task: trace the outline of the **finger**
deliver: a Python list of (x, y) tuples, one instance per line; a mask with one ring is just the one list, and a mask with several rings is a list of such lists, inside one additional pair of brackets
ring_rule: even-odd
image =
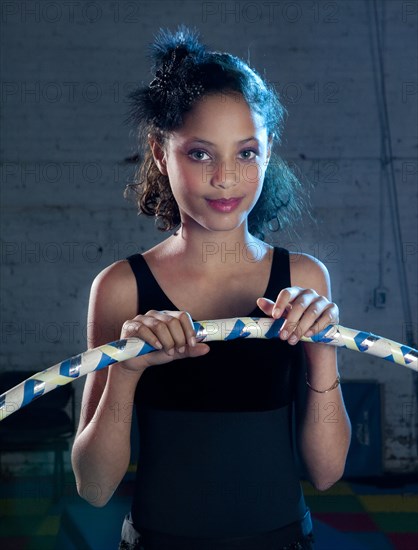
[(329, 300), (322, 296), (318, 296), (312, 299), (312, 296), (309, 297), (310, 303), (308, 307), (306, 307), (296, 325), (289, 339), (289, 343), (294, 344), (310, 329), (316, 327), (319, 319), (325, 310), (331, 306)]
[(274, 306), (272, 312), (272, 317), (277, 318), (281, 317), (285, 311), (286, 307), (291, 302), (304, 290), (301, 287), (293, 286), (281, 290), (277, 298)]
[(182, 354), (182, 359), (186, 353), (186, 357), (191, 357), (189, 358), (197, 357), (203, 355), (204, 355), (210, 351), (210, 346), (204, 343), (197, 343), (194, 347), (188, 346), (187, 345), (185, 354)]
[(157, 335), (148, 327), (144, 323), (140, 321), (134, 320), (129, 320), (124, 323), (122, 329), (121, 334), (121, 338), (135, 337), (139, 338), (148, 344), (157, 349), (162, 349), (163, 346)]
[(178, 316), (178, 318), (182, 326), (187, 342), (190, 347), (194, 347), (196, 344), (196, 333), (192, 319), (189, 313), (183, 310)]
[[(275, 302), (271, 300), (264, 297), (259, 297), (256, 302), (258, 306), (267, 316), (272, 317), (272, 313), (275, 303)], [(290, 303), (285, 307), (285, 309), (283, 313), (282, 312), (281, 318), (285, 318), (288, 314), (292, 307)]]
[(316, 321), (312, 327), (305, 333), (305, 336), (309, 337), (324, 330), (327, 326), (339, 323), (339, 310), (337, 304), (331, 303), (329, 307), (323, 311), (320, 317)]
[(283, 324), (280, 335), (281, 339), (287, 339), (297, 329), (301, 319), (313, 301), (318, 298), (318, 294), (310, 289), (302, 291), (290, 304), (291, 308), (288, 312), (285, 321)]
[(186, 346), (186, 349), (184, 353), (179, 353), (173, 349), (174, 353), (173, 355), (168, 355), (164, 350), (151, 353), (147, 354), (143, 356), (144, 360), (146, 361), (148, 366), (170, 362), (174, 360), (189, 358), (195, 358), (204, 355), (210, 351), (210, 347), (206, 344), (202, 343), (197, 343), (194, 347)]
[(166, 338), (166, 340), (162, 337), (163, 346), (166, 341), (168, 348), (167, 353), (174, 353), (174, 349), (180, 353), (184, 353), (187, 342), (181, 321), (177, 318), (170, 315), (164, 315), (157, 328), (158, 332), (157, 333), (160, 338), (163, 333)]
[[(184, 352), (180, 353), (175, 351), (175, 342), (167, 325), (167, 318), (170, 323), (173, 318), (170, 314), (165, 317), (159, 312), (153, 310), (144, 315), (139, 315), (135, 318), (124, 323), (121, 333), (121, 338), (130, 337), (137, 337), (156, 348), (162, 350), (143, 355), (141, 363), (150, 366), (158, 364), (163, 364), (178, 359), (188, 357), (197, 357), (205, 354), (209, 352), (210, 348), (207, 344), (201, 343), (194, 346), (187, 346)], [(176, 319), (180, 325), (180, 319), (186, 317), (179, 312), (174, 312), (179, 315), (179, 319)], [(134, 367), (135, 359), (124, 361)], [(188, 323), (192, 323), (190, 317)], [(161, 344), (160, 340), (165, 344)]]
[(264, 313), (268, 316), (272, 315), (273, 308), (275, 304), (273, 301), (264, 297), (261, 297), (256, 300), (257, 305), (260, 309)]
[(185, 311), (157, 311), (153, 310), (148, 313), (157, 319), (160, 319), (168, 327), (176, 349), (180, 353), (184, 353), (187, 344), (192, 346), (195, 342), (195, 329), (190, 314)]
[(190, 314), (186, 311), (165, 311), (155, 312), (152, 313), (167, 314), (172, 316), (179, 320), (182, 326), (185, 336), (186, 340), (186, 344), (192, 347), (196, 345), (196, 332), (192, 318)]
[(165, 352), (171, 356), (173, 356), (175, 352), (176, 342), (173, 336), (171, 328), (168, 327), (168, 322), (175, 318), (154, 310), (151, 310), (141, 317), (141, 322), (147, 326), (158, 338), (162, 345)]
[[(142, 362), (146, 368), (150, 366), (161, 364), (169, 363), (175, 359), (174, 355), (169, 355), (163, 348), (163, 350), (145, 354), (141, 356)], [(128, 364), (134, 365), (133, 361), (138, 358), (134, 358), (134, 360), (128, 360)]]

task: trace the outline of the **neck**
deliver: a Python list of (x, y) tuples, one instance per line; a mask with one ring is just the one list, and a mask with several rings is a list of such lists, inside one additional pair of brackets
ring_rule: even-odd
[(171, 250), (180, 256), (184, 266), (203, 267), (206, 272), (213, 271), (235, 269), (241, 265), (246, 265), (250, 262), (255, 263), (263, 258), (267, 250), (268, 246), (248, 232), (247, 222), (235, 229), (230, 231), (209, 231), (201, 227), (191, 227), (188, 223), (183, 223), (176, 233), (169, 238)]

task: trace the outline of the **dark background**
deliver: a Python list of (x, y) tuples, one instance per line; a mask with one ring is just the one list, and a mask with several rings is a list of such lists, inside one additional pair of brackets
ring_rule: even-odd
[[(339, 305), (342, 325), (368, 331), (411, 345), (417, 338), (417, 2), (393, 0), (238, 2), (153, 2), (112, 0), (99, 2), (1, 2), (1, 293), (1, 369), (41, 370), (86, 349), (86, 317), (90, 285), (97, 273), (116, 260), (146, 249), (166, 237), (155, 229), (153, 220), (137, 217), (135, 207), (121, 196), (134, 168), (135, 137), (123, 123), (127, 107), (126, 94), (136, 86), (151, 80), (145, 49), (161, 25), (174, 30), (180, 22), (198, 28), (202, 40), (214, 50), (225, 50), (241, 57), (275, 85), (289, 114), (280, 153), (313, 186), (312, 205), (317, 224), (307, 223), (290, 233), (268, 235), (269, 242), (313, 255), (326, 264), (331, 276), (334, 301)], [(382, 459), (387, 472), (412, 472), (417, 466), (417, 406), (413, 372), (405, 367), (346, 350), (339, 351), (340, 372), (345, 380), (372, 381), (382, 385)], [(12, 472), (43, 472), (51, 466), (49, 454), (2, 456), (2, 464)], [(78, 400), (84, 382), (75, 381)], [(353, 424), (353, 434), (362, 427)]]

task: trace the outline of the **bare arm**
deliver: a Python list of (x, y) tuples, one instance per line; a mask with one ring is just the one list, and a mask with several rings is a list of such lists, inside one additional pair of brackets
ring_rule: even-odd
[[(298, 429), (298, 446), (313, 485), (319, 490), (326, 490), (342, 477), (349, 448), (351, 436), (351, 424), (346, 411), (340, 386), (326, 393), (318, 393), (308, 388), (302, 410), (302, 415), (296, 418)], [(307, 360), (307, 370), (309, 383), (316, 389), (325, 390), (332, 386), (338, 374), (336, 359), (336, 350), (322, 344), (316, 344), (304, 343)]]
[[(296, 417), (298, 428), (298, 446), (313, 485), (319, 490), (326, 490), (342, 477), (351, 438), (351, 424), (346, 411), (340, 386), (326, 393), (318, 393), (307, 387), (306, 400), (302, 407), (301, 417)], [(313, 388), (323, 391), (331, 387), (338, 376), (337, 355), (336, 348), (323, 344), (303, 342), (307, 363), (307, 375), (309, 382)], [(312, 288), (320, 295), (331, 301), (331, 289), (328, 271), (323, 264), (307, 256), (301, 256), (300, 265), (295, 274), (295, 284)], [(325, 324), (338, 321), (331, 315)]]
[[(351, 425), (345, 408), (340, 385), (327, 393), (318, 393), (307, 387), (305, 402), (296, 407), (297, 442), (301, 457), (304, 462), (310, 479), (315, 488), (319, 490), (326, 490), (342, 477), (351, 438)], [(299, 254), (296, 261), (291, 263), (292, 288), (281, 291), (276, 302), (282, 312), (289, 303), (292, 307), (288, 313), (283, 328), (297, 336), (295, 344), (302, 335), (310, 335), (308, 329), (312, 328), (313, 332), (318, 332), (331, 323), (338, 323), (338, 308), (331, 301), (331, 292), (328, 271), (322, 263), (307, 255)], [(333, 386), (338, 374), (336, 349), (324, 344), (303, 342), (307, 365), (307, 375), (310, 385), (317, 390), (323, 391)], [(265, 300), (259, 304), (267, 314), (272, 315), (273, 305), (271, 301)]]
[[(113, 366), (87, 375), (82, 401), (80, 420), (72, 451), (72, 463), (80, 496), (95, 506), (103, 506), (109, 499), (125, 474), (130, 458), (130, 435), (132, 406), (136, 385), (143, 371), (138, 360), (138, 372), (129, 371)], [(129, 273), (130, 267), (126, 262), (117, 262), (100, 273), (93, 282), (90, 295), (88, 315), (88, 347), (92, 348), (119, 339), (123, 322), (136, 316), (136, 302), (131, 298), (137, 295), (134, 277)], [(118, 406), (124, 410), (123, 421), (119, 421), (115, 413)]]
[(94, 506), (104, 506), (108, 501), (124, 476), (130, 460), (130, 437), (132, 413), (136, 386), (145, 369), (152, 365), (170, 362), (178, 358), (195, 357), (206, 353), (211, 349), (206, 344), (194, 342), (195, 332), (191, 317), (187, 312), (160, 312), (152, 310), (143, 315), (137, 315), (137, 291), (135, 278), (127, 261), (119, 261), (102, 271), (93, 282), (90, 297), (88, 319), (88, 336), (89, 348), (130, 336), (138, 337), (162, 351), (155, 351), (149, 354), (117, 363), (95, 373), (88, 374), (83, 395), (80, 421), (72, 451), (72, 464), (79, 494)]

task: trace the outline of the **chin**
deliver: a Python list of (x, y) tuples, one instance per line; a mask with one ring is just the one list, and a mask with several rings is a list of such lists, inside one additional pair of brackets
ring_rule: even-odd
[(203, 215), (199, 216), (186, 215), (182, 223), (191, 227), (198, 226), (208, 231), (219, 232), (232, 231), (237, 229), (244, 224), (247, 217), (246, 215), (234, 213), (226, 214), (217, 214), (215, 213), (208, 216), (206, 212)]
[(244, 220), (220, 220), (219, 222), (205, 223), (200, 224), (209, 231), (218, 232), (224, 232), (236, 230), (244, 223)]

